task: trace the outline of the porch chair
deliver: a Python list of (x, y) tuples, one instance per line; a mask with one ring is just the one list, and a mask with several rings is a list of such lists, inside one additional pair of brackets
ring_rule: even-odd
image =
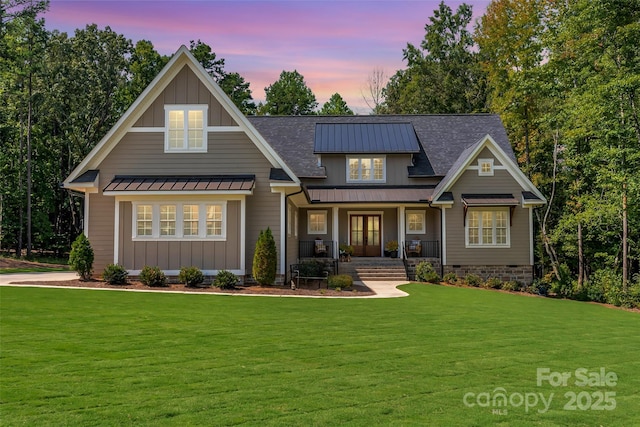
[(327, 245), (324, 244), (323, 240), (321, 240), (317, 239), (316, 241), (315, 239), (314, 251), (314, 255), (317, 257), (323, 257), (327, 256)]
[(407, 252), (409, 256), (418, 257), (421, 255), (421, 241), (419, 240), (413, 240), (411, 241), (410, 241), (407, 248)]

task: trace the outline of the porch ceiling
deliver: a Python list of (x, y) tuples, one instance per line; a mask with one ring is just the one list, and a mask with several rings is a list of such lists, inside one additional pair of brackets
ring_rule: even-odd
[(307, 188), (308, 196), (311, 203), (407, 203), (426, 202), (432, 194), (434, 189), (430, 187), (423, 187), (385, 188)]

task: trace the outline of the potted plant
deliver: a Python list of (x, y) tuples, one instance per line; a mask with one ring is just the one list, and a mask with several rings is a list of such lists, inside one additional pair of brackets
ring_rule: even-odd
[(385, 247), (385, 256), (388, 256), (393, 258), (397, 258), (398, 256), (398, 244), (397, 240), (391, 240), (386, 242)]
[(352, 245), (348, 245), (345, 243), (339, 244), (339, 248), (340, 260), (344, 262), (349, 262), (354, 252), (354, 249)]

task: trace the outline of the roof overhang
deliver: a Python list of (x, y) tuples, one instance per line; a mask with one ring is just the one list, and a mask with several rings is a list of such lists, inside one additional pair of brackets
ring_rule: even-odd
[(62, 186), (63, 188), (77, 191), (86, 192), (98, 192), (99, 174), (99, 170), (88, 170), (73, 180), (68, 183), (63, 183)]
[(219, 194), (252, 195), (255, 184), (255, 175), (215, 175), (210, 176), (117, 176), (103, 189), (103, 194), (109, 196), (138, 195), (190, 195)]
[(344, 203), (378, 203), (382, 204), (389, 203), (427, 203), (433, 191), (433, 186), (415, 186), (411, 187), (369, 187), (365, 188), (359, 187), (314, 187), (306, 188), (306, 192), (308, 199), (311, 204), (325, 203), (331, 204)]

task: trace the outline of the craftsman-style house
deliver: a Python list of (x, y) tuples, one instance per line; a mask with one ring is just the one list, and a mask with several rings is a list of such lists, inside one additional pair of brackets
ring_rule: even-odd
[(321, 255), (337, 259), (340, 244), (352, 245), (356, 257), (383, 257), (385, 242), (399, 241), (399, 256), (414, 262), (427, 258), (442, 273), (453, 271), (462, 276), (469, 273), (488, 274), (528, 283), (532, 280), (533, 252), (533, 209), (547, 201), (519, 169), (502, 123), (496, 115), (316, 116), (244, 117), (183, 45), (129, 109), (63, 183), (64, 187), (85, 194), (84, 231), (94, 248), (96, 272), (111, 262), (121, 264), (134, 275), (146, 265), (161, 267), (168, 275), (176, 275), (181, 267), (195, 265), (211, 276), (224, 269), (249, 280), (254, 249), (260, 231), (270, 227), (277, 242), (280, 278), (297, 259)]

